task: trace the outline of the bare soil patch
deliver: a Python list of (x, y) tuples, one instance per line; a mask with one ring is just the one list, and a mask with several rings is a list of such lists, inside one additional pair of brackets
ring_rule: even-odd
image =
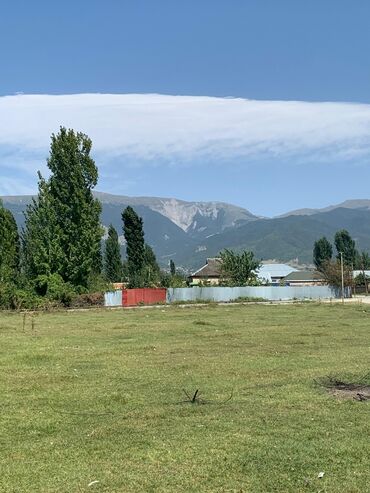
[(361, 382), (361, 379), (358, 383), (339, 380), (335, 378), (329, 377), (323, 383), (329, 393), (330, 394), (338, 398), (345, 399), (353, 399), (361, 402), (370, 400), (370, 385)]

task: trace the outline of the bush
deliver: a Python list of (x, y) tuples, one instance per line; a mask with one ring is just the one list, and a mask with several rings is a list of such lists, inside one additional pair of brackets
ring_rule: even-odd
[(94, 291), (88, 292), (86, 288), (75, 288), (69, 283), (65, 282), (59, 274), (53, 274), (51, 275), (41, 275), (32, 281), (28, 283), (24, 280), (21, 288), (14, 283), (0, 283), (0, 309), (19, 310), (41, 310), (64, 307), (81, 307), (104, 306), (104, 292), (107, 285), (105, 281), (102, 283), (101, 279), (95, 279), (96, 284), (101, 288)]
[(76, 294), (73, 287), (70, 283), (65, 282), (59, 274), (52, 274), (48, 276), (46, 275), (41, 275), (37, 277), (34, 281), (34, 288), (36, 292), (39, 296), (43, 296), (48, 298), (49, 300), (58, 302), (65, 306), (70, 306)]
[(249, 302), (263, 302), (268, 301), (264, 298), (260, 297), (255, 297), (241, 296), (233, 300), (230, 301), (233, 302), (242, 302), (240, 303)]
[(73, 307), (78, 308), (98, 306), (104, 306), (104, 294), (100, 292), (95, 292), (97, 293), (88, 293), (77, 295), (74, 299), (72, 305)]
[(43, 308), (45, 307), (45, 303), (43, 299), (35, 294), (32, 290), (22, 289), (17, 288), (14, 284), (6, 284), (4, 283), (0, 285), (0, 309), (8, 309), (15, 310), (26, 309), (33, 310)]

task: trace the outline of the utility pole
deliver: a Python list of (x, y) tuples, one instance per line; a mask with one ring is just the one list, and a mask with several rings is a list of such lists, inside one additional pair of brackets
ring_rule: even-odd
[(363, 277), (365, 286), (365, 290), (366, 296), (368, 293), (368, 287), (367, 280), (365, 272), (365, 267), (364, 256), (364, 252), (361, 257), (362, 265), (362, 269)]
[(343, 254), (344, 253), (340, 252), (341, 264), (341, 276), (342, 294), (342, 303), (344, 303), (344, 276), (343, 259)]

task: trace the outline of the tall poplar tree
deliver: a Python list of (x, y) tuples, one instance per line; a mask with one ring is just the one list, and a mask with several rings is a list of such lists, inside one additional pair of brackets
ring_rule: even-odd
[(325, 264), (326, 263), (331, 260), (333, 253), (333, 249), (331, 244), (326, 237), (322, 237), (314, 243), (313, 256), (313, 260), (315, 265), (318, 270), (322, 269)]
[(122, 213), (123, 229), (126, 242), (127, 262), (127, 268), (130, 287), (141, 287), (143, 280), (143, 270), (145, 263), (145, 246), (143, 226), (143, 221), (130, 205)]
[[(40, 176), (39, 187), (39, 195), (26, 213), (26, 225), (24, 235), (26, 269), (32, 277), (36, 275), (57, 273), (66, 281), (74, 285), (87, 287), (92, 274), (101, 272), (101, 243), (102, 229), (100, 225), (101, 204), (94, 198), (92, 192), (97, 183), (98, 173), (94, 160), (90, 156), (92, 142), (85, 134), (61, 127), (59, 133), (52, 135), (50, 153), (47, 163), (51, 173), (47, 181)], [(41, 251), (37, 250), (40, 245)]]
[(337, 250), (338, 254), (337, 255), (337, 259), (340, 260), (340, 253), (344, 254), (343, 255), (343, 262), (348, 266), (353, 267), (356, 262), (356, 258), (358, 254), (355, 246), (355, 242), (349, 234), (348, 231), (343, 229), (339, 231), (335, 234), (335, 246)]
[(45, 276), (49, 276), (53, 273), (59, 273), (61, 269), (61, 265), (60, 261), (63, 255), (62, 248), (59, 241), (58, 228), (55, 212), (53, 207), (48, 183), (42, 177), (38, 172), (39, 179), (38, 186), (38, 195), (27, 208), (25, 214), (25, 225), (22, 234), (23, 256), (22, 254), (23, 271), (28, 279), (34, 279), (41, 275)]
[(149, 286), (158, 285), (160, 281), (160, 269), (158, 264), (156, 258), (155, 254), (152, 248), (147, 244), (145, 244), (144, 251), (144, 271), (143, 282), (145, 286)]
[(16, 222), (12, 214), (8, 209), (4, 208), (2, 203), (0, 200), (0, 282), (5, 282), (14, 281), (19, 273), (20, 251), (20, 244), (18, 230)]
[(121, 281), (122, 275), (122, 264), (118, 233), (111, 223), (108, 230), (108, 237), (105, 244), (104, 263), (104, 272), (106, 277), (108, 281), (113, 282), (117, 282)]

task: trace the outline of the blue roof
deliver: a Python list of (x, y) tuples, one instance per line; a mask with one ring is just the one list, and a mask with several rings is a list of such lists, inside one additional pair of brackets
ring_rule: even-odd
[(286, 264), (276, 263), (272, 263), (268, 264), (262, 264), (258, 272), (258, 279), (264, 279), (270, 282), (272, 278), (279, 277), (284, 277), (288, 275), (293, 272), (298, 270)]

